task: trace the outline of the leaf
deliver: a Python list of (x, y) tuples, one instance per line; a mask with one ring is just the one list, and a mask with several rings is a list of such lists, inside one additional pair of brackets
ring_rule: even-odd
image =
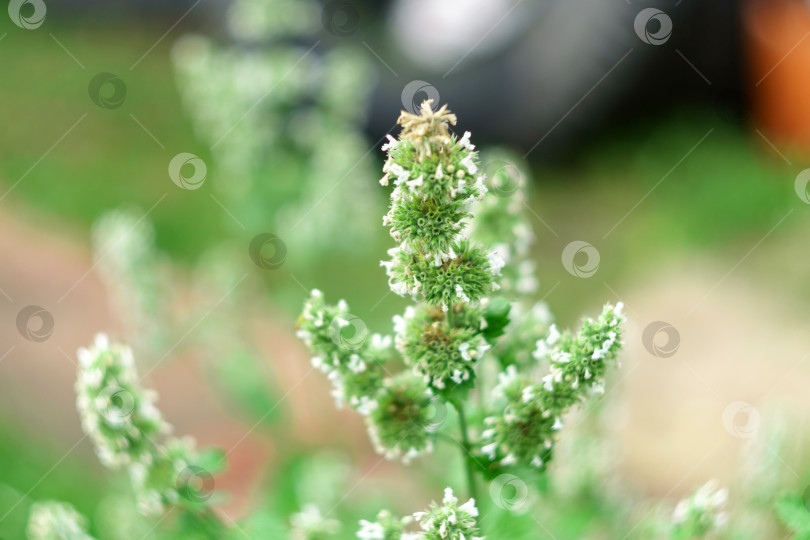
[(491, 299), (484, 311), (483, 316), (487, 323), (487, 326), (482, 333), (485, 339), (490, 342), (505, 334), (505, 330), (510, 321), (509, 315), (511, 308), (511, 303), (504, 298), (498, 297)]

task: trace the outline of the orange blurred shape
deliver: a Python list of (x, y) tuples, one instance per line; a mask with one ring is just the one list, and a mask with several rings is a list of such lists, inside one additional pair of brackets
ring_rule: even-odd
[(810, 156), (810, 5), (797, 0), (752, 0), (745, 4), (743, 13), (749, 75), (751, 79), (754, 116), (758, 128), (770, 138), (789, 152)]

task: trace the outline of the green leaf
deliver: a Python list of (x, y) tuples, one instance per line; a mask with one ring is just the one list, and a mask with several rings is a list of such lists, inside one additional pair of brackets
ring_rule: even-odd
[(482, 333), (486, 340), (490, 342), (505, 334), (505, 330), (510, 321), (509, 315), (511, 308), (511, 303), (504, 298), (497, 297), (491, 299), (484, 311), (483, 315), (487, 323), (487, 327)]

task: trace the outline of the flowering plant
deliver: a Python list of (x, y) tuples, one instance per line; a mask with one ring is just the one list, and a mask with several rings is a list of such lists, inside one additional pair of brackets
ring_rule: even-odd
[[(370, 438), (378, 452), (390, 459), (409, 461), (431, 453), (442, 427), (431, 421), (435, 408), (449, 405), (456, 411), (460, 432), (459, 446), (466, 464), (470, 501), (460, 506), (449, 487), (442, 504), (415, 516), (424, 530), (416, 538), (474, 538), (480, 535), (476, 522), (477, 476), (492, 478), (520, 465), (545, 470), (551, 459), (567, 410), (604, 391), (605, 376), (621, 346), (622, 305), (606, 305), (598, 319), (586, 319), (577, 333), (557, 330), (543, 303), (528, 307), (521, 296), (535, 287), (527, 257), (531, 234), (510, 198), (490, 196), (469, 131), (459, 138), (449, 131), (458, 119), (445, 106), (435, 109), (430, 99), (422, 103), (419, 116), (403, 111), (397, 121), (402, 130), (382, 147), (388, 153), (380, 185), (392, 188), (390, 209), (383, 219), (397, 245), (388, 251), (389, 259), (382, 262), (392, 292), (415, 301), (401, 316), (394, 317), (393, 336), (364, 335), (365, 326), (351, 314), (345, 300), (330, 306), (320, 291), (314, 289), (299, 320), (299, 335), (313, 352), (312, 364), (328, 376), (338, 405), (347, 404), (365, 417)], [(413, 538), (402, 531), (403, 522), (384, 512), (376, 522), (363, 522), (360, 538)], [(509, 171), (508, 167), (497, 172), (489, 185), (497, 188)], [(497, 372), (497, 385), (487, 387), (483, 373)], [(396, 374), (397, 358), (407, 367)]]
[[(476, 540), (504, 538), (498, 528), (483, 520), (489, 510), (477, 494), (481, 480), (493, 480), (489, 487), (510, 485), (530, 471), (545, 473), (552, 462), (568, 411), (603, 393), (608, 370), (616, 361), (622, 340), (622, 305), (606, 305), (596, 319), (586, 318), (576, 332), (557, 329), (545, 304), (526, 301), (537, 285), (529, 255), (532, 233), (523, 218), (522, 180), (514, 167), (501, 167), (486, 179), (468, 132), (459, 139), (449, 131), (457, 119), (445, 106), (435, 110), (427, 100), (418, 115), (402, 112), (400, 138), (389, 137), (382, 186), (392, 187), (390, 208), (383, 221), (397, 243), (383, 262), (392, 291), (415, 302), (393, 320), (393, 335), (367, 334), (364, 323), (350, 313), (348, 303), (328, 304), (321, 292), (313, 290), (298, 323), (298, 334), (314, 352), (312, 363), (330, 379), (338, 406), (347, 405), (364, 417), (374, 449), (385, 457), (408, 463), (433, 453), (440, 440), (451, 440), (461, 451), (467, 477), (466, 496), (459, 499), (456, 488), (446, 487), (441, 502), (432, 502), (427, 510), (401, 517), (387, 510), (359, 522), (353, 536), (362, 540)], [(142, 538), (291, 538), (295, 540), (323, 540), (339, 534), (341, 523), (312, 503), (289, 519), (290, 528), (275, 521), (271, 513), (259, 510), (238, 523), (216, 510), (212, 476), (224, 468), (225, 456), (217, 450), (198, 450), (192, 439), (176, 437), (156, 406), (157, 394), (142, 387), (131, 349), (100, 334), (91, 347), (78, 351), (77, 405), (84, 428), (104, 466), (125, 471), (140, 513), (157, 519)], [(670, 518), (654, 518), (650, 535), (642, 528), (634, 538), (710, 538), (726, 526), (726, 492), (711, 482), (677, 504)], [(40, 501), (32, 505), (27, 534), (34, 540), (93, 540), (87, 519), (72, 507), (62, 502)], [(795, 496), (782, 499), (777, 511), (790, 528), (803, 534), (809, 528)], [(179, 528), (174, 534), (152, 533), (172, 513)], [(502, 494), (499, 506), (517, 520), (522, 504), (505, 504)], [(445, 415), (458, 421), (458, 438), (449, 434)], [(128, 530), (114, 537), (139, 537)]]

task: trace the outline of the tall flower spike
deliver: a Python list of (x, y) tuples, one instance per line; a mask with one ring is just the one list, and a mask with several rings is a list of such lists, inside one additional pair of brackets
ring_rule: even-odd
[(530, 248), (535, 239), (528, 217), (528, 202), (525, 192), (527, 176), (523, 169), (525, 165), (520, 157), (500, 149), (482, 152), (483, 167), (487, 175), (486, 184), (494, 196), (487, 196), (473, 205), (474, 219), (471, 224), (471, 237), (482, 244), (491, 246), (505, 263), (500, 282), (504, 296), (513, 297), (534, 293), (538, 285), (535, 275), (535, 264), (530, 255)]
[(170, 431), (170, 427), (163, 419), (159, 410), (155, 407), (156, 393), (143, 390), (138, 379), (131, 349), (124, 345), (110, 342), (106, 335), (99, 334), (89, 349), (83, 348), (78, 351), (79, 372), (76, 384), (77, 404), (84, 430), (94, 442), (98, 456), (103, 464), (111, 467), (130, 464), (148, 459), (153, 449), (153, 438)]
[(89, 349), (78, 350), (79, 370), (76, 386), (78, 410), (82, 419), (82, 428), (94, 442), (100, 461), (110, 468), (126, 468), (141, 509), (145, 513), (159, 513), (167, 505), (199, 506), (205, 502), (207, 495), (199, 492), (195, 481), (202, 475), (209, 474), (196, 465), (200, 459), (192, 439), (165, 437), (172, 430), (155, 406), (156, 394), (142, 388), (136, 372), (131, 349), (125, 345), (110, 342), (106, 335), (99, 334)]
[(493, 401), (501, 413), (486, 418), (487, 429), (482, 433), (481, 452), (488, 460), (502, 467), (521, 463), (543, 469), (552, 458), (554, 444), (563, 425), (563, 415), (572, 407), (590, 397), (604, 392), (604, 380), (609, 364), (615, 360), (621, 345), (622, 303), (615, 306), (606, 305), (598, 319), (585, 318), (576, 337), (567, 332), (560, 334), (553, 324), (546, 339), (538, 341), (534, 356), (540, 362), (549, 362), (549, 370), (539, 383), (519, 374), (515, 366), (510, 366), (500, 377), (499, 383), (493, 391)]
[(337, 305), (327, 305), (321, 292), (317, 289), (313, 291), (298, 322), (298, 335), (314, 354), (312, 364), (329, 378), (334, 387), (333, 394), (339, 407), (345, 402), (365, 416), (371, 413), (377, 406), (377, 393), (381, 389), (384, 372), (383, 365), (390, 355), (392, 339), (376, 334), (369, 337), (365, 326), (360, 320), (349, 313), (347, 303), (341, 300)]
[(403, 129), (398, 140), (391, 138), (383, 148), (389, 152), (380, 184), (387, 185), (393, 178), (394, 188), (391, 194), (391, 206), (383, 221), (390, 229), (390, 234), (399, 245), (389, 251), (392, 260), (384, 262), (392, 291), (403, 296), (412, 296), (444, 310), (463, 304), (474, 304), (498, 288), (497, 280), (503, 263), (496, 254), (469, 240), (468, 221), (472, 216), (472, 202), (482, 199), (487, 190), (483, 182), (484, 176), (479, 174), (478, 158), (467, 132), (460, 140), (450, 133), (447, 125), (456, 123), (456, 118), (445, 106), (434, 112), (431, 107), (432, 99), (422, 103), (420, 115), (403, 112), (398, 121)]

